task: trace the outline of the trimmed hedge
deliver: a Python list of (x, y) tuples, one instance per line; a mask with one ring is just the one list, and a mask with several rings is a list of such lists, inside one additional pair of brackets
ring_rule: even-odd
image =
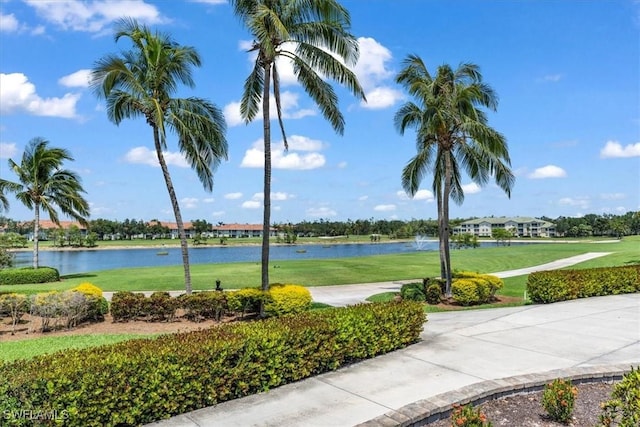
[(530, 274), (527, 281), (527, 292), (531, 300), (535, 303), (549, 303), (587, 297), (637, 292), (640, 291), (640, 265), (632, 266), (610, 267), (575, 270), (559, 270), (535, 272)]
[(312, 298), (309, 290), (303, 286), (292, 284), (271, 284), (268, 293), (269, 297), (265, 302), (265, 315), (269, 317), (274, 317), (290, 314), (294, 314), (306, 311), (311, 307)]
[(411, 283), (403, 284), (400, 291), (400, 295), (403, 299), (408, 300), (422, 302), (426, 301), (425, 289), (423, 283), (419, 283)]
[(57, 269), (49, 267), (40, 267), (36, 269), (29, 267), (23, 267), (25, 268), (13, 269), (4, 269), (0, 270), (0, 285), (14, 285), (23, 284), (58, 282), (60, 279), (59, 273)]
[[(228, 400), (262, 391), (336, 368), (348, 363), (401, 348), (417, 341), (425, 320), (422, 305), (414, 302), (367, 304), (312, 312), (255, 322), (227, 324), (200, 331), (162, 336), (156, 339), (138, 339), (112, 345), (80, 350), (71, 350), (0, 365), (0, 413), (10, 414), (14, 411), (54, 411), (65, 416), (65, 426), (140, 425)], [(4, 420), (9, 425), (28, 425), (29, 420), (17, 418)]]
[(503, 287), (503, 281), (496, 276), (471, 272), (457, 272), (453, 274), (452, 291), (452, 296), (455, 301), (464, 306), (487, 303), (495, 300), (495, 293)]

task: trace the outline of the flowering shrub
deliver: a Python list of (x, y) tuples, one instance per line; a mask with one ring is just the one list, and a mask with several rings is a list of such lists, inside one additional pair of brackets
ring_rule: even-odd
[(98, 287), (89, 282), (84, 282), (71, 290), (79, 292), (89, 295), (94, 295), (98, 297), (102, 297), (103, 295), (102, 290)]
[(308, 289), (301, 285), (289, 284), (271, 284), (269, 292), (269, 297), (265, 302), (265, 314), (268, 316), (279, 316), (287, 314), (293, 314), (302, 312), (308, 310), (311, 305), (312, 298)]
[(545, 387), (542, 399), (542, 404), (551, 419), (558, 422), (566, 424), (571, 420), (574, 407), (575, 399), (577, 395), (577, 388), (572, 385), (571, 381), (559, 379), (556, 379)]
[(635, 369), (632, 367), (630, 372), (624, 375), (622, 381), (615, 385), (610, 400), (602, 404), (602, 412), (599, 419), (600, 423), (599, 426), (608, 427), (615, 425), (622, 427), (635, 427), (640, 425), (640, 367)]
[(453, 409), (450, 419), (452, 427), (491, 427), (492, 423), (488, 421), (486, 416), (479, 408), (475, 408), (471, 405), (460, 406), (456, 405)]

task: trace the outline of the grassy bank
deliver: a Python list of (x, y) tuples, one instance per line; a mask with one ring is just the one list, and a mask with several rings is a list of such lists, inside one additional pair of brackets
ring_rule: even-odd
[[(439, 257), (437, 252), (415, 252), (354, 258), (275, 261), (271, 263), (271, 282), (303, 284), (307, 286), (340, 285), (344, 284), (413, 279), (439, 275)], [(610, 255), (576, 265), (573, 269), (640, 263), (640, 254), (637, 248), (640, 243), (640, 236), (634, 236), (615, 243), (555, 243), (473, 249), (451, 250), (453, 269), (487, 273), (533, 266), (588, 252), (611, 252)], [(48, 284), (30, 285), (0, 286), (0, 292), (21, 292), (32, 293), (55, 289), (69, 289), (83, 282), (89, 281), (107, 291), (179, 290), (183, 288), (183, 266), (159, 267), (117, 269), (64, 276), (61, 282)], [(191, 266), (193, 289), (214, 289), (216, 280), (221, 280), (223, 287), (228, 289), (260, 285), (260, 264), (256, 262), (218, 264), (196, 264)], [(523, 295), (524, 281), (518, 280), (514, 289), (505, 289), (505, 294)]]

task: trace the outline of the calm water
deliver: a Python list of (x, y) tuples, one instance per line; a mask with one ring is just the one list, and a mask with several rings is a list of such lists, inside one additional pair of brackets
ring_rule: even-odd
[[(61, 251), (39, 251), (39, 265), (57, 268), (62, 275), (119, 268), (182, 265), (180, 248), (152, 249), (124, 249)], [(272, 246), (270, 252), (270, 260), (341, 258), (409, 252), (414, 252), (419, 249), (415, 243), (379, 243), (375, 244), (344, 244)], [(195, 247), (189, 249), (191, 264), (240, 262), (261, 262), (261, 246), (231, 246), (229, 247)], [(32, 251), (16, 252), (15, 266), (29, 266), (32, 262)], [(437, 250), (437, 242), (420, 242), (421, 250)], [(167, 251), (168, 255), (158, 255), (158, 251)]]
[[(61, 251), (39, 251), (39, 264), (56, 268), (63, 275), (120, 268), (182, 265), (180, 248), (154, 249), (124, 249)], [(270, 257), (271, 261), (298, 259), (320, 259), (354, 257), (412, 252), (420, 250), (438, 250), (438, 241), (420, 241), (405, 243), (347, 244), (271, 246)], [(190, 264), (196, 264), (238, 262), (260, 262), (261, 254), (261, 246), (231, 246), (229, 247), (210, 247), (190, 248)], [(15, 266), (30, 266), (32, 262), (32, 251), (16, 252)], [(493, 243), (481, 243), (481, 247), (493, 246)], [(158, 251), (167, 251), (168, 255), (158, 255)]]

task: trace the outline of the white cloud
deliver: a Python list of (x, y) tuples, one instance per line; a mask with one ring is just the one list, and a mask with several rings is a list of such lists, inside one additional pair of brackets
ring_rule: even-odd
[(339, 162), (337, 166), (338, 168), (343, 169), (347, 167), (348, 165), (349, 164), (345, 161), (341, 161), (343, 162)]
[(360, 83), (364, 88), (369, 89), (373, 88), (380, 82), (392, 77), (393, 71), (387, 68), (387, 64), (392, 58), (391, 51), (372, 38), (366, 37), (358, 37), (359, 51), (359, 56), (358, 61), (353, 70), (357, 76)]
[(15, 143), (8, 143), (0, 142), (0, 158), (4, 158), (7, 159), (12, 157), (16, 155), (17, 153), (17, 148)]
[(422, 189), (417, 191), (411, 199), (404, 190), (400, 190), (395, 193), (401, 200), (420, 200), (433, 201), (434, 199), (433, 193), (431, 191)]
[(201, 201), (204, 203), (211, 203), (215, 202), (215, 199), (213, 198), (206, 198)]
[(600, 152), (600, 158), (619, 158), (640, 157), (640, 142), (629, 144), (623, 147), (618, 141), (607, 141), (605, 145)]
[(367, 102), (361, 101), (360, 105), (364, 108), (369, 109), (383, 109), (394, 105), (398, 101), (403, 99), (404, 97), (403, 93), (392, 88), (381, 86), (383, 87), (378, 87), (366, 93)]
[(568, 176), (565, 170), (557, 166), (553, 165), (548, 165), (543, 167), (538, 168), (528, 175), (528, 178), (533, 179), (559, 178), (562, 178)]
[(626, 195), (623, 193), (603, 193), (605, 194), (600, 194), (600, 198), (604, 200), (618, 200), (625, 199)]
[(374, 207), (374, 211), (385, 212), (395, 211), (396, 209), (396, 205), (392, 204), (381, 204), (383, 205), (378, 205)]
[(135, 19), (143, 23), (154, 24), (165, 22), (165, 18), (161, 16), (156, 6), (146, 3), (142, 0), (103, 0), (85, 1), (59, 0), (55, 1), (25, 0), (27, 4), (34, 8), (42, 18), (64, 30), (91, 32), (100, 32), (104, 30), (112, 23), (123, 16)]
[(472, 182), (473, 183), (466, 184), (461, 186), (465, 195), (468, 194), (476, 194), (480, 192), (481, 192), (481, 187), (477, 185), (478, 184)]
[(288, 200), (294, 197), (293, 195), (287, 193), (281, 192), (273, 192), (275, 193), (271, 193), (271, 200), (274, 201), (283, 201)]
[[(160, 167), (155, 151), (143, 146), (133, 148), (126, 153), (124, 158), (125, 162), (135, 164), (143, 164), (155, 167)], [(185, 158), (179, 153), (167, 152), (163, 152), (164, 158), (167, 164), (179, 167), (189, 167), (189, 165)]]
[(233, 193), (228, 193), (224, 195), (224, 198), (230, 200), (240, 199), (243, 195), (243, 193), (239, 192), (235, 192)]
[(366, 37), (358, 37), (360, 55), (357, 63), (353, 69), (361, 85), (365, 91), (367, 102), (361, 102), (361, 107), (369, 109), (380, 109), (387, 108), (393, 105), (404, 97), (401, 92), (387, 85), (388, 80), (393, 76), (394, 72), (388, 67), (388, 63), (392, 60), (392, 55), (390, 50), (372, 38)]
[[(295, 197), (294, 195), (288, 193), (282, 192), (272, 192), (271, 195), (271, 200), (274, 201), (283, 201), (288, 200)], [(252, 195), (252, 200), (264, 200), (264, 198), (263, 193), (254, 193), (253, 197)]]
[(90, 78), (91, 70), (87, 69), (82, 69), (63, 77), (58, 80), (58, 83), (66, 87), (82, 87), (84, 88), (89, 87)]
[[(322, 154), (315, 152), (309, 152), (305, 154), (300, 154), (294, 151), (303, 151), (318, 150), (323, 147), (323, 143), (305, 137), (293, 135), (289, 138), (290, 144), (289, 151), (284, 152), (284, 144), (280, 141), (276, 143), (272, 143), (272, 169), (308, 170), (315, 169), (325, 166), (326, 160)], [(256, 168), (262, 168), (264, 165), (264, 150), (262, 140), (257, 140), (251, 148), (247, 150), (241, 163), (241, 167)]]
[(211, 213), (211, 216), (215, 218), (219, 217), (224, 216), (225, 212), (226, 211), (215, 211)]
[(584, 210), (589, 208), (590, 204), (590, 199), (587, 197), (564, 197), (566, 198), (561, 198), (558, 202), (559, 205), (578, 207)]
[(198, 199), (196, 198), (182, 198), (180, 201), (181, 205), (186, 209), (193, 209), (197, 207), (198, 205)]
[(80, 98), (80, 94), (67, 93), (61, 98), (43, 98), (37, 94), (35, 85), (28, 80), (27, 76), (21, 73), (12, 73), (10, 74), (0, 74), (0, 113), (7, 114), (14, 112), (23, 111), (36, 116), (42, 116), (68, 118), (76, 118), (76, 104)]
[(559, 73), (555, 73), (557, 74), (550, 74), (546, 75), (539, 79), (537, 80), (541, 82), (554, 83), (558, 82), (563, 79), (564, 75)]
[(247, 209), (258, 209), (262, 206), (261, 202), (254, 200), (250, 200), (242, 203), (241, 207)]
[(310, 208), (306, 210), (306, 215), (312, 217), (324, 218), (327, 217), (333, 217), (337, 216), (337, 212), (334, 210), (328, 207), (313, 207), (315, 208)]
[(358, 201), (365, 201), (367, 200), (369, 196), (367, 195), (362, 195), (364, 196), (360, 196), (358, 199)]
[(0, 32), (16, 32), (19, 30), (20, 26), (18, 21), (13, 14), (6, 15), (0, 13)]
[(325, 148), (325, 144), (321, 141), (312, 139), (304, 136), (298, 135), (293, 135), (287, 138), (289, 150), (296, 151), (319, 151)]
[[(285, 119), (300, 119), (309, 116), (314, 116), (318, 112), (314, 109), (299, 108), (299, 94), (288, 91), (283, 91), (280, 96), (282, 116)], [(240, 111), (241, 102), (231, 102), (222, 109), (228, 126), (233, 127), (244, 123)], [(277, 118), (277, 112), (275, 99), (272, 95), (270, 98), (270, 116), (273, 120)], [(261, 120), (262, 114), (261, 101), (260, 108), (254, 120)]]

